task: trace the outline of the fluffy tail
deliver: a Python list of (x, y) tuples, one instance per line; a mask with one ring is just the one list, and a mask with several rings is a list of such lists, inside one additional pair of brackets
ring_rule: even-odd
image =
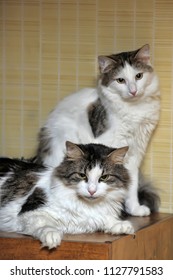
[(158, 193), (158, 190), (153, 186), (152, 182), (151, 182), (145, 178), (144, 177), (141, 173), (139, 176), (139, 182), (138, 197), (140, 204), (141, 204), (145, 205), (149, 207), (151, 212), (158, 212), (160, 204), (160, 197)]

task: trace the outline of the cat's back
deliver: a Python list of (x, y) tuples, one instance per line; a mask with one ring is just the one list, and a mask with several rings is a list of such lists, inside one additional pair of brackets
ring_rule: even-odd
[(77, 92), (73, 93), (61, 100), (58, 104), (50, 114), (48, 118), (49, 119), (51, 120), (53, 117), (53, 120), (56, 116), (56, 114), (59, 118), (60, 116), (64, 117), (73, 116), (73, 118), (80, 113), (85, 112), (88, 105), (95, 101), (98, 97), (97, 89), (93, 88), (86, 88), (82, 89)]
[(7, 231), (17, 231), (21, 229), (21, 226), (19, 222), (20, 218), (20, 215), (27, 211), (33, 210), (40, 206), (43, 201), (45, 195), (44, 194), (47, 188), (49, 192), (49, 176), (51, 176), (50, 172), (43, 165), (37, 164), (29, 160), (8, 158), (0, 158), (0, 195), (1, 199), (0, 208), (0, 230)]
[(36, 164), (37, 163), (32, 162), (32, 160), (18, 159), (16, 158), (0, 157), (0, 179), (7, 176), (8, 174), (12, 176), (12, 174), (20, 175), (23, 172), (27, 173), (27, 171), (32, 172), (40, 172), (44, 170), (45, 168), (44, 166)]

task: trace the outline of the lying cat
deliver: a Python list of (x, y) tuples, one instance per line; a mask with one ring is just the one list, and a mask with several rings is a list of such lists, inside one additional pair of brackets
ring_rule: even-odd
[(100, 69), (100, 77), (97, 88), (92, 88), (84, 89), (62, 100), (48, 118), (45, 124), (41, 129), (39, 135), (39, 143), (37, 153), (37, 162), (56, 167), (61, 163), (64, 153), (66, 140), (81, 144), (98, 143), (113, 147), (117, 147), (130, 146), (126, 157), (125, 166), (129, 172), (131, 179), (125, 202), (126, 209), (131, 215), (140, 216), (150, 215), (150, 209), (145, 205), (140, 205), (138, 198), (138, 187), (139, 169), (147, 147), (150, 138), (159, 120), (160, 100), (159, 84), (157, 76), (150, 63), (150, 56), (149, 45), (146, 45), (137, 50), (108, 56), (99, 56), (98, 60)]
[[(47, 246), (50, 249), (59, 245), (64, 233), (75, 234), (101, 231), (112, 234), (134, 234), (134, 228), (130, 222), (121, 218), (121, 212), (123, 208), (124, 199), (128, 190), (130, 179), (128, 171), (124, 166), (124, 158), (128, 150), (128, 147), (113, 149), (100, 144), (77, 145), (70, 142), (66, 142), (66, 154), (63, 160), (59, 166), (54, 168), (50, 168), (27, 161), (15, 159), (4, 158), (0, 158), (0, 194), (1, 198), (0, 213), (0, 231), (16, 232), (30, 235), (40, 240), (43, 246)], [(158, 198), (151, 193), (151, 187), (146, 197), (152, 206), (156, 205)], [(147, 188), (145, 185), (142, 193), (146, 193)]]

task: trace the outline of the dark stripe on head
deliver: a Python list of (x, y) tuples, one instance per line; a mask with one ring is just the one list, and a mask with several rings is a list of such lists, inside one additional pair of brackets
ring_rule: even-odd
[(100, 75), (101, 80), (101, 84), (107, 87), (108, 87), (110, 83), (114, 80), (115, 80), (116, 76), (121, 72), (122, 68), (124, 68), (126, 63), (139, 70), (139, 71), (148, 72), (152, 72), (153, 70), (152, 66), (149, 64), (145, 63), (142, 59), (138, 58), (137, 53), (142, 49), (138, 49), (138, 50), (126, 52), (119, 53), (117, 54), (113, 54), (108, 56), (104, 56), (106, 61), (106, 57), (110, 60), (108, 61), (109, 67), (105, 68), (108, 70), (104, 71), (101, 71), (101, 77)]
[[(88, 174), (91, 169), (98, 165), (102, 170), (102, 175), (107, 174), (111, 175), (107, 183), (113, 188), (128, 188), (129, 183), (130, 179), (127, 169), (123, 166), (123, 159), (127, 150), (126, 147), (118, 149), (111, 148), (100, 144), (88, 144), (84, 145), (82, 144), (78, 144), (70, 143), (73, 147), (72, 153), (75, 154), (75, 146), (77, 155), (76, 159), (74, 154), (70, 159), (67, 154), (63, 161), (54, 171), (54, 176), (59, 178), (66, 186), (72, 188), (73, 186), (76, 187), (76, 185), (79, 181), (83, 180), (87, 181)], [(81, 156), (79, 156), (79, 148), (81, 152)]]

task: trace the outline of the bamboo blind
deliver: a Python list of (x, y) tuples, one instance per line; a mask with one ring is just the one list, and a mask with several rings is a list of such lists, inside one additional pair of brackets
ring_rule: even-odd
[(160, 78), (162, 97), (162, 106), (160, 123), (149, 146), (143, 165), (144, 173), (152, 179), (161, 191), (162, 204), (161, 211), (166, 212), (173, 212), (173, 99), (173, 0), (167, 0), (61, 0), (0, 0), (0, 47), (1, 51), (0, 60), (0, 143), (0, 156), (33, 156), (36, 145), (38, 130), (46, 118), (48, 113), (61, 98), (82, 87), (95, 86), (98, 71), (97, 56), (103, 54), (108, 54), (135, 49), (146, 43), (150, 43), (152, 55), (152, 62)]

